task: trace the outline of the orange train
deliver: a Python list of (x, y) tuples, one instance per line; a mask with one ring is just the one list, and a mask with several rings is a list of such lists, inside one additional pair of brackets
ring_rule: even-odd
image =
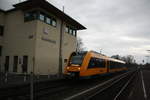
[(128, 70), (127, 69), (126, 65), (125, 67), (125, 62), (120, 60), (115, 59), (108, 57), (96, 52), (92, 51), (87, 51), (89, 52), (85, 51), (87, 52), (73, 52), (70, 56), (68, 60), (67, 65), (65, 68), (65, 72), (63, 73), (67, 76), (78, 77), (87, 77), (92, 76), (105, 74), (112, 73), (122, 71)]

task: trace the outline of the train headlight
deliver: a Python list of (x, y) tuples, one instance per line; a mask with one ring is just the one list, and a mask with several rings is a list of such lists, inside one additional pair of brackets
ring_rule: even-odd
[(80, 68), (77, 69), (80, 70)]
[(67, 67), (67, 71), (69, 68), (70, 67)]

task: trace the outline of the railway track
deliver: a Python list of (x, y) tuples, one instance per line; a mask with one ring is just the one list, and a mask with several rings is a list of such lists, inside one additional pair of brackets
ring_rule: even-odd
[(132, 71), (125, 73), (109, 80), (103, 83), (97, 85), (93, 87), (81, 92), (66, 98), (63, 100), (100, 100), (98, 99), (105, 100), (126, 100), (127, 94), (128, 96), (127, 91), (129, 89), (127, 89), (130, 83), (132, 83), (132, 82), (136, 76), (137, 75), (137, 71)]
[[(49, 99), (58, 100), (64, 100), (62, 99), (70, 100), (83, 99), (96, 100), (92, 98), (100, 98), (98, 97), (97, 96), (99, 92), (97, 91), (103, 89), (102, 88), (102, 87), (106, 87), (111, 85), (112, 81), (116, 80), (116, 81), (120, 79), (120, 81), (122, 77), (128, 75), (127, 73), (121, 74), (123, 73), (117, 73), (119, 74), (114, 74), (106, 76), (100, 77), (100, 78), (84, 80), (64, 80), (66, 79), (61, 80), (45, 82), (35, 83), (34, 86), (34, 99), (37, 100), (47, 100), (49, 97)], [(7, 89), (5, 88), (1, 88), (0, 91), (0, 100), (17, 100), (15, 99), (22, 100), (29, 100), (30, 96), (30, 84), (28, 84), (21, 86), (11, 87)], [(81, 95), (79, 95), (73, 98), (69, 98), (74, 94), (78, 94), (79, 92), (83, 94)], [(93, 89), (90, 88), (96, 86), (100, 86), (100, 89), (98, 87), (93, 90)], [(91, 91), (87, 90), (87, 88), (91, 89)], [(81, 92), (84, 91), (88, 91), (84, 93)], [(128, 79), (129, 78), (125, 79), (128, 80)], [(105, 89), (108, 90), (110, 89)], [(108, 88), (110, 88), (109, 86)], [(90, 92), (90, 96), (89, 94)]]

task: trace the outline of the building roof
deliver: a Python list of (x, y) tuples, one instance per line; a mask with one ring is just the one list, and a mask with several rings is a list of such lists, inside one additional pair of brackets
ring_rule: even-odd
[(47, 11), (52, 13), (53, 14), (57, 17), (69, 24), (73, 26), (78, 30), (82, 30), (87, 28), (85, 27), (75, 20), (60, 10), (48, 2), (44, 0), (29, 0), (27, 1), (26, 1), (19, 3), (15, 5), (13, 5), (15, 8), (16, 9), (26, 10), (34, 8), (42, 8)]
[(0, 12), (5, 12), (5, 11), (0, 8)]

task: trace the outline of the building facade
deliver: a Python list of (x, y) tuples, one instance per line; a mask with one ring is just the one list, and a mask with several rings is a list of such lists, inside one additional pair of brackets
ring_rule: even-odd
[[(70, 53), (76, 50), (76, 42), (77, 30), (87, 29), (82, 25), (64, 13), (46, 1), (44, 0), (29, 0), (24, 2), (14, 5), (14, 9), (7, 11), (0, 10), (0, 69), (2, 72), (19, 73), (29, 73), (33, 71), (34, 71), (35, 74), (39, 74), (43, 75), (48, 74), (57, 74), (59, 70), (60, 56), (60, 51), (62, 55), (62, 65), (64, 68), (66, 59), (69, 57)], [(61, 49), (59, 48), (62, 47)]]

